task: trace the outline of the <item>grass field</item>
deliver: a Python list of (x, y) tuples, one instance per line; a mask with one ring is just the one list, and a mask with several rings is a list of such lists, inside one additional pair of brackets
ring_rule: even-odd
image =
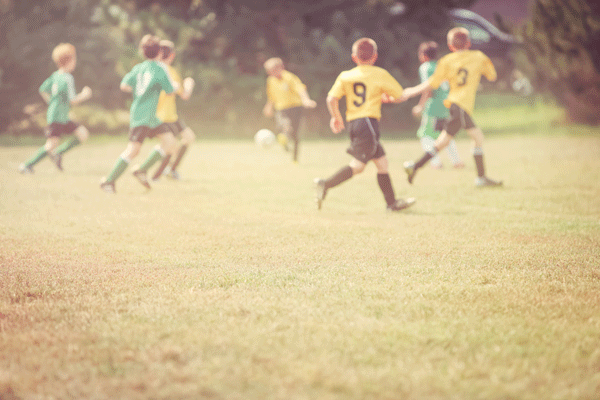
[[(35, 145), (0, 148), (0, 399), (600, 399), (600, 130), (581, 135), (561, 127), (551, 133), (522, 136), (512, 133), (488, 137), (485, 145), (488, 176), (506, 181), (504, 189), (474, 189), (474, 165), (464, 132), (457, 143), (468, 167), (462, 170), (424, 168), (409, 187), (401, 169), (402, 162), (422, 154), (417, 140), (385, 141), (397, 196), (418, 198), (415, 207), (397, 214), (386, 213), (372, 164), (364, 173), (330, 191), (320, 213), (314, 208), (312, 178), (329, 175), (347, 162), (346, 141), (311, 141), (303, 144), (300, 164), (295, 166), (279, 147), (261, 151), (249, 141), (199, 140), (182, 163), (180, 183), (164, 179), (147, 193), (128, 171), (117, 183), (117, 195), (102, 193), (97, 185), (125, 146), (125, 138), (95, 139), (65, 155), (63, 174), (45, 159), (32, 175), (20, 176), (16, 166), (34, 152)], [(152, 146), (147, 143), (139, 158), (140, 162)]]

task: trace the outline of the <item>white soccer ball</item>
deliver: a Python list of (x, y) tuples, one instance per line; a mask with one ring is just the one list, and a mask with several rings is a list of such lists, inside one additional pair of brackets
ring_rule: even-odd
[(257, 146), (265, 148), (272, 146), (276, 141), (276, 137), (275, 135), (271, 130), (267, 129), (261, 129), (254, 135), (254, 140)]

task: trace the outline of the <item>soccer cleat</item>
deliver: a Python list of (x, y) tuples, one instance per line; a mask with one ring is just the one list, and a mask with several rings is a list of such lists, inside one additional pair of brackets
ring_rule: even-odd
[(503, 185), (503, 181), (496, 181), (484, 176), (482, 177), (477, 177), (475, 180), (475, 186), (478, 187), (498, 187)]
[(174, 180), (180, 180), (180, 176), (176, 170), (172, 170), (167, 173), (166, 172), (166, 176)]
[(62, 172), (63, 171), (62, 162), (62, 154), (55, 154), (51, 153), (50, 152), (49, 157), (51, 160), (56, 166), (58, 170)]
[(115, 184), (114, 182), (106, 182), (104, 177), (100, 184), (100, 189), (107, 193), (116, 193)]
[(33, 168), (30, 166), (24, 164), (20, 164), (22, 165), (19, 165), (18, 170), (21, 174), (33, 174), (34, 172)]
[(414, 177), (416, 173), (415, 165), (413, 161), (405, 161), (403, 165), (405, 171), (407, 175), (407, 179), (410, 185), (411, 184), (412, 184)]
[(148, 181), (146, 171), (136, 170), (132, 172), (134, 173), (133, 174), (142, 185), (148, 189), (151, 189), (151, 187)]
[(409, 198), (405, 200), (403, 199), (398, 199), (392, 204), (387, 206), (387, 211), (389, 212), (393, 212), (402, 210), (407, 208), (411, 206), (416, 202), (415, 198)]
[(327, 190), (325, 187), (325, 182), (323, 179), (319, 178), (315, 178), (314, 180), (315, 186), (315, 199), (318, 211), (322, 208), (322, 203), (325, 198)]

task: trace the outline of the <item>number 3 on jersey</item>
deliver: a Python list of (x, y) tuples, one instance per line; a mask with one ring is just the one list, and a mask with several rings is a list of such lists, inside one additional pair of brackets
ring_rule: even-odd
[(354, 99), (353, 104), (357, 107), (359, 107), (363, 105), (366, 101), (366, 86), (364, 83), (360, 82), (355, 82), (353, 85), (354, 94), (359, 98), (359, 101), (355, 100)]
[(466, 85), (468, 76), (468, 70), (461, 68), (458, 72), (458, 81), (457, 86), (462, 86)]

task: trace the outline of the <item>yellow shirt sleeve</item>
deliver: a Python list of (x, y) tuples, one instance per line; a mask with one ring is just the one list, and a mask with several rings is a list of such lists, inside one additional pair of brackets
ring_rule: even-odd
[(433, 89), (437, 89), (444, 81), (448, 80), (447, 76), (448, 74), (448, 67), (447, 63), (445, 63), (443, 57), (437, 64), (436, 68), (432, 76), (428, 79), (429, 84)]
[(486, 60), (485, 60), (483, 69), (482, 74), (484, 76), (491, 82), (492, 82), (496, 81), (497, 77), (497, 73), (493, 64), (491, 60), (486, 55)]

